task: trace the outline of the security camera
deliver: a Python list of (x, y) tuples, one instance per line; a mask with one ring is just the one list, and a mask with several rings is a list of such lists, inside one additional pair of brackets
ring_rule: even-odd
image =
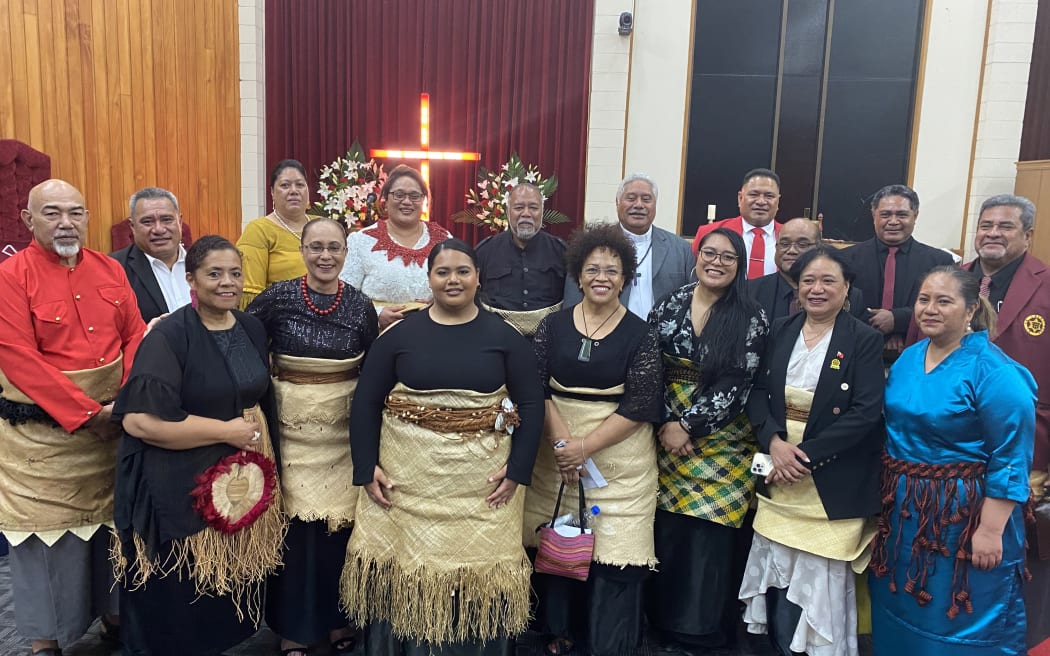
[(634, 25), (633, 16), (631, 12), (624, 12), (619, 15), (618, 33), (623, 36), (629, 35), (632, 33)]

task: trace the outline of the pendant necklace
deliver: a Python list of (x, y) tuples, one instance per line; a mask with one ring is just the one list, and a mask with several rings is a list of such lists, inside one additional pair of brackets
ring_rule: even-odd
[(601, 330), (602, 327), (614, 316), (619, 313), (619, 306), (602, 321), (594, 331), (590, 331), (587, 324), (585, 311), (581, 304), (580, 308), (586, 336), (581, 339), (581, 347), (577, 359), (581, 362), (589, 362), (590, 360), (592, 346), (598, 345), (598, 342), (592, 340), (592, 336)]

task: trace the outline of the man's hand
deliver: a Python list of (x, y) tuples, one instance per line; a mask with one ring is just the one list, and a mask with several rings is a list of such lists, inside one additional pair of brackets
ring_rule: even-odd
[(110, 440), (115, 439), (121, 435), (121, 429), (120, 425), (112, 421), (112, 412), (114, 405), (112, 402), (103, 406), (98, 413), (86, 422), (82, 427), (92, 433), (101, 440)]
[(892, 312), (886, 309), (878, 309), (866, 308), (872, 315), (868, 320), (869, 324), (884, 334), (889, 334), (893, 331), (894, 325), (894, 318)]

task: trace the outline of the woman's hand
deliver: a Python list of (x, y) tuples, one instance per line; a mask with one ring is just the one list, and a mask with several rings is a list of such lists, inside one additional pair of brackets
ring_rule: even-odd
[(226, 430), (221, 441), (243, 451), (257, 451), (260, 445), (261, 427), (254, 413), (246, 417), (240, 416), (225, 422)]
[(659, 429), (658, 436), (661, 444), (670, 454), (682, 457), (687, 457), (693, 455), (694, 449), (688, 432), (676, 421), (671, 421), (664, 424)]
[(392, 305), (383, 307), (378, 316), (378, 327), (381, 332), (394, 323), (403, 319), (404, 315), (403, 311), (406, 305)]
[(100, 411), (83, 425), (84, 428), (95, 435), (100, 440), (106, 441), (118, 438), (121, 434), (121, 425), (112, 421), (112, 411), (115, 404), (112, 402), (101, 407)]
[(555, 459), (557, 465), (560, 471), (579, 471), (582, 467), (586, 459), (586, 454), (584, 448), (584, 441), (575, 439), (566, 439), (563, 446), (554, 449)]
[(1003, 551), (1002, 546), (1002, 535), (993, 529), (980, 525), (976, 530), (972, 538), (972, 552), (971, 561), (976, 568), (983, 570), (991, 570), (1001, 563)]
[(384, 495), (384, 490), (393, 490), (394, 484), (386, 475), (382, 468), (377, 465), (375, 468), (373, 480), (365, 485), (364, 488), (367, 494), (372, 501), (385, 510), (389, 510), (392, 506), (391, 501)]
[(773, 460), (774, 472), (766, 477), (766, 483), (781, 482), (791, 484), (800, 481), (812, 472), (803, 463), (809, 463), (809, 458), (800, 448), (787, 442), (778, 435), (774, 435), (770, 442), (769, 453)]
[(510, 479), (506, 477), (507, 471), (507, 467), (505, 464), (502, 468), (488, 477), (488, 483), (498, 483), (496, 488), (485, 500), (491, 508), (500, 508), (508, 504), (512, 499), (516, 491), (518, 484)]

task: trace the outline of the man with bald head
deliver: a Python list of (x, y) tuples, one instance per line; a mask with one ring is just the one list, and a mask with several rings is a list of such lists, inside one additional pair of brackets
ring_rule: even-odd
[[(799, 304), (797, 298), (797, 284), (789, 273), (796, 260), (804, 253), (821, 244), (820, 228), (818, 222), (800, 216), (781, 225), (778, 238), (774, 246), (774, 260), (778, 272), (748, 281), (748, 287), (754, 299), (762, 306), (771, 322), (776, 318), (793, 315), (799, 311)], [(856, 317), (863, 320), (867, 314), (861, 291), (851, 283), (847, 299), (849, 312)]]
[(110, 420), (113, 399), (128, 373), (145, 328), (124, 270), (114, 259), (85, 247), (89, 216), (82, 194), (67, 182), (52, 179), (33, 187), (22, 217), (33, 236), (32, 244), (0, 265), (0, 392), (0, 530), (11, 544), (10, 559), (16, 625), (20, 634), (31, 641), (33, 653), (53, 656), (83, 635), (97, 615), (113, 626), (117, 619), (116, 594), (110, 594), (112, 579), (108, 558), (108, 525), (112, 522), (117, 428)]

